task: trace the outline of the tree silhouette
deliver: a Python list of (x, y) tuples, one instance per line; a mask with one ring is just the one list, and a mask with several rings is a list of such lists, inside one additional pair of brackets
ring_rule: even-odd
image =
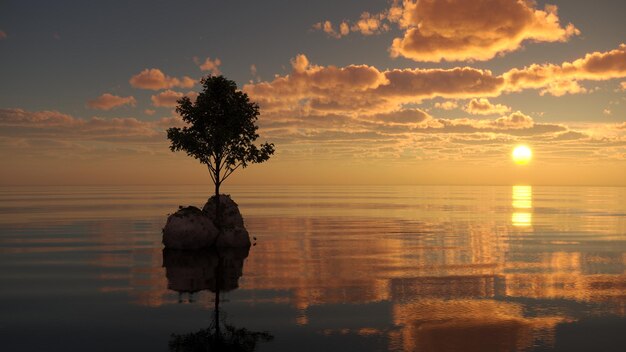
[(274, 145), (270, 143), (265, 143), (257, 147), (253, 142), (258, 138), (256, 122), (259, 114), (259, 105), (250, 101), (246, 93), (238, 90), (235, 82), (227, 79), (222, 76), (207, 76), (200, 81), (204, 88), (193, 103), (186, 95), (177, 101), (178, 105), (176, 111), (188, 125), (182, 128), (172, 127), (167, 130), (167, 137), (171, 142), (170, 148), (173, 152), (182, 150), (202, 163), (207, 165), (215, 188), (216, 201), (219, 208), (219, 193), (220, 185), (236, 170), (240, 167), (244, 168), (251, 163), (260, 163), (268, 160), (274, 152)]

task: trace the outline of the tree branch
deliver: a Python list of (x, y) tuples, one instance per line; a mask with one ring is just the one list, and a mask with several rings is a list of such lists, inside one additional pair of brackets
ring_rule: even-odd
[(241, 163), (236, 166), (236, 167), (232, 169), (228, 169), (225, 174), (225, 175), (222, 179), (222, 181), (226, 180), (234, 171), (242, 165)]
[(213, 182), (214, 183), (215, 183), (215, 179), (213, 170), (212, 169), (210, 165), (209, 167), (209, 171), (210, 171), (209, 173), (211, 178)]

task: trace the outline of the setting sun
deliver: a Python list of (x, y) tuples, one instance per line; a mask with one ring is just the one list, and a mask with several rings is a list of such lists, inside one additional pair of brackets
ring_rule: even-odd
[(524, 145), (520, 145), (516, 147), (515, 148), (512, 153), (512, 157), (514, 162), (519, 165), (525, 165), (529, 163), (532, 157), (532, 152), (530, 148)]

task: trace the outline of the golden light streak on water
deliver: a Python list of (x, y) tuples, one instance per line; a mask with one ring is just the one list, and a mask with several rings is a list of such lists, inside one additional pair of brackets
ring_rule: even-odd
[(511, 220), (513, 226), (520, 227), (527, 227), (532, 226), (532, 186), (524, 185), (516, 185), (512, 187), (512, 207), (516, 210), (512, 213)]

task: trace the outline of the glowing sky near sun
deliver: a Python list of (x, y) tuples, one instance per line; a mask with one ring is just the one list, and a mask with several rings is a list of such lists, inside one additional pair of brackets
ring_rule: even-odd
[[(202, 75), (222, 74), (233, 80), (261, 106), (260, 141), (274, 141), (278, 153), (267, 163), (236, 173), (229, 182), (240, 183), (515, 184), (569, 184), (626, 185), (626, 20), (626, 3), (610, 0), (598, 1), (434, 0), (408, 1), (285, 1), (243, 2), (188, 1), (184, 3), (144, 1), (92, 1), (88, 2), (6, 1), (0, 4), (0, 156), (0, 184), (132, 184), (205, 183), (210, 181), (203, 166), (183, 155), (170, 153), (163, 129), (181, 123), (174, 110), (177, 98), (196, 95)], [(516, 145), (532, 146), (532, 161), (515, 163), (511, 154)]]

